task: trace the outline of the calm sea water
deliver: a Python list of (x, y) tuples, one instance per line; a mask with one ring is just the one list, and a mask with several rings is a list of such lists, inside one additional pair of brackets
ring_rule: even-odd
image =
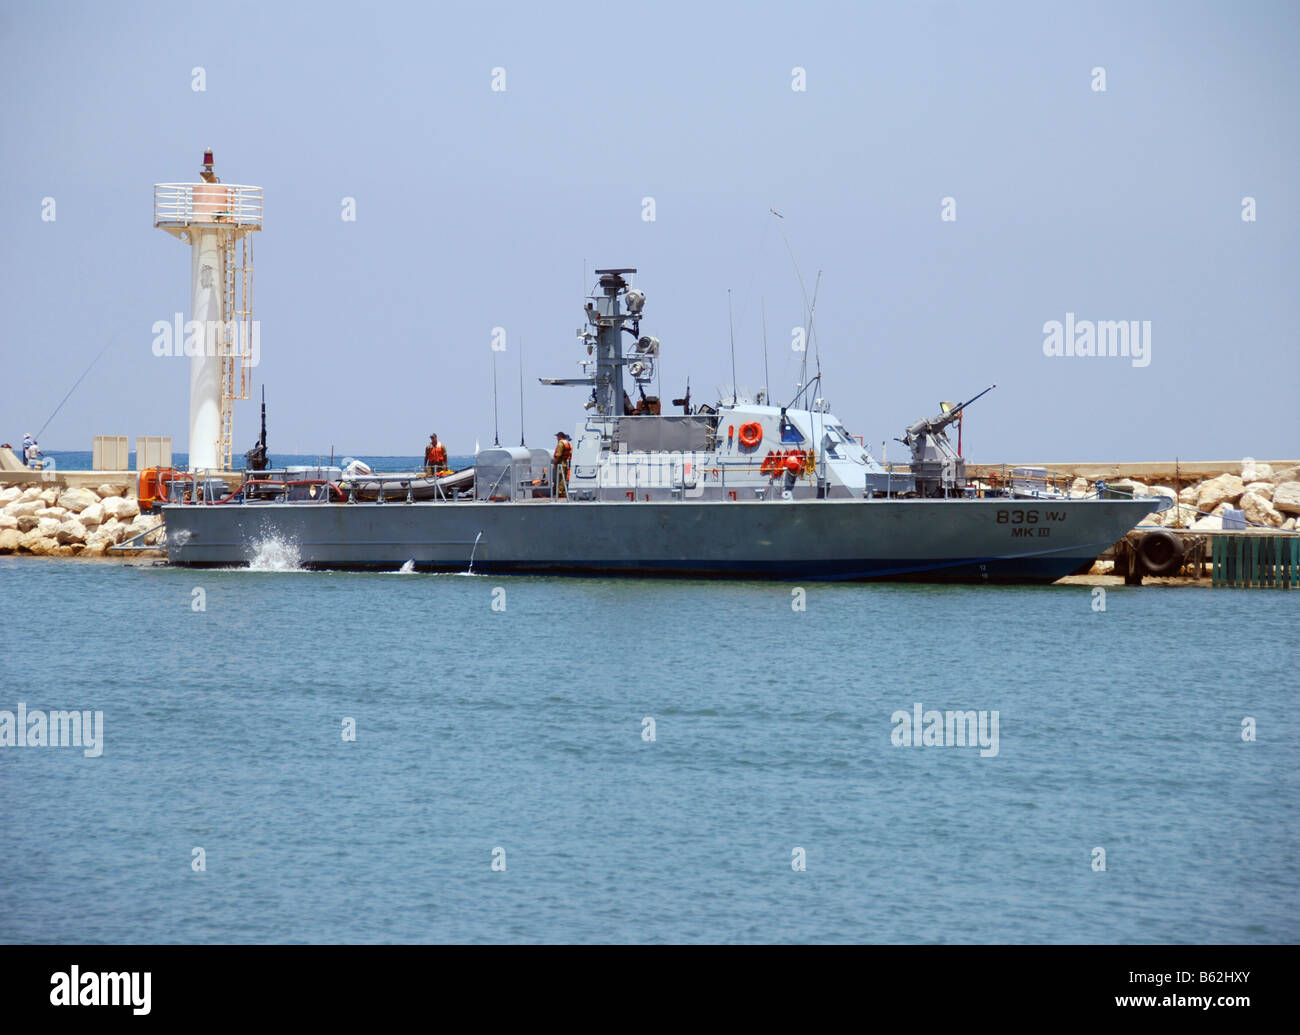
[[(93, 759), (74, 748), (0, 747), (0, 940), (48, 942), (748, 942), (1293, 942), (1300, 938), (1297, 628), (1300, 593), (1112, 588), (1100, 613), (1089, 589), (809, 585), (804, 612), (797, 613), (790, 584), (185, 570), (109, 563), (0, 558), (2, 708), (102, 710), (105, 750)], [(922, 707), (998, 711), (998, 755), (982, 758), (978, 747), (894, 747), (892, 714)], [(1254, 718), (1258, 740), (1243, 742), (1242, 718)], [(193, 848), (204, 848), (206, 871), (192, 870)], [(356, 741), (342, 739), (344, 718), (356, 720)], [(1105, 849), (1106, 871), (1094, 871), (1094, 848)]]

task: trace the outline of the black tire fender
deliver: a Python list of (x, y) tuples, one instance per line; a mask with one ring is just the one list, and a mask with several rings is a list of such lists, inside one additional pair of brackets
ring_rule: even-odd
[(1182, 567), (1185, 550), (1181, 538), (1168, 529), (1154, 529), (1143, 534), (1137, 545), (1137, 554), (1145, 573), (1154, 576), (1165, 576), (1174, 574)]

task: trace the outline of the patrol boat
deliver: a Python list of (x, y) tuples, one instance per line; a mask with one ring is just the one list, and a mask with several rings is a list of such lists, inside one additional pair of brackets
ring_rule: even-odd
[(655, 380), (661, 343), (641, 329), (646, 297), (633, 283), (635, 268), (597, 269), (598, 285), (585, 304), (586, 326), (580, 332), (582, 377), (541, 379), (543, 384), (589, 388), (584, 418), (574, 427), (571, 461), (557, 464), (551, 451), (523, 446), (479, 450), (474, 465), (429, 499), (419, 475), (351, 479), (334, 469), (277, 481), (272, 472), (251, 473), (242, 491), (220, 499), (181, 500), (163, 505), (169, 561), (179, 565), (246, 565), (268, 539), (290, 547), (305, 568), (408, 570), (844, 580), (892, 579), (981, 582), (1050, 582), (1087, 566), (1147, 514), (1170, 506), (1166, 499), (1044, 498), (1008, 487), (996, 490), (967, 483), (965, 462), (952, 448), (945, 431), (968, 403), (913, 424), (901, 439), (912, 451), (907, 473), (896, 472), (877, 461), (806, 384), (787, 405), (778, 405), (763, 391), (692, 407), (689, 390), (670, 414), (646, 390)]

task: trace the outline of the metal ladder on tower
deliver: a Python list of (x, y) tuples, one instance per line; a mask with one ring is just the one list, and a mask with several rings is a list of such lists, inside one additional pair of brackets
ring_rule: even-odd
[(223, 275), (223, 311), (224, 322), (221, 364), (222, 393), (221, 398), (220, 440), (218, 444), (218, 456), (225, 471), (231, 470), (233, 447), (233, 402), (250, 398), (249, 360), (253, 357), (249, 351), (252, 341), (252, 281), (253, 271), (251, 234), (232, 232), (223, 236), (221, 248)]

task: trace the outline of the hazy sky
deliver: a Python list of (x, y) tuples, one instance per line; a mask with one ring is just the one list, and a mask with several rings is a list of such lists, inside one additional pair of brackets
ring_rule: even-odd
[[(765, 301), (772, 390), (788, 399), (799, 367), (790, 339), (804, 306), (783, 230), (810, 294), (822, 270), (815, 323), (827, 398), (841, 419), (876, 448), (916, 419), (998, 382), (965, 422), (966, 454), (983, 462), (1300, 456), (1300, 371), (1295, 320), (1300, 242), (1300, 14), (1286, 3), (680, 4), (77, 4), (7, 1), (0, 10), (0, 208), (5, 224), (0, 441), (35, 432), (97, 351), (112, 346), (41, 439), (47, 449), (90, 449), (92, 434), (169, 434), (186, 449), (189, 360), (153, 356), (151, 325), (189, 307), (189, 248), (152, 226), (152, 184), (196, 180), (203, 147), (212, 146), (222, 181), (265, 188), (265, 228), (256, 239), (256, 295), (272, 452), (416, 453), (434, 430), (459, 454), (492, 440), (491, 333), (504, 326), (508, 345), (499, 358), (502, 441), (519, 440), (518, 364), (522, 342), (529, 443), (548, 445), (579, 416), (584, 390), (538, 386), (537, 376), (575, 376), (586, 267), (635, 266), (647, 300), (643, 329), (661, 338), (664, 400), (680, 394), (688, 374), (698, 402), (731, 383), (726, 291), (732, 291), (740, 385), (763, 384), (761, 301)], [(1045, 356), (1045, 323), (1078, 320), (1151, 322), (1151, 359)], [(252, 401), (236, 410), (236, 453), (253, 445), (258, 413)], [(342, 220), (343, 198), (355, 198), (356, 221)]]

